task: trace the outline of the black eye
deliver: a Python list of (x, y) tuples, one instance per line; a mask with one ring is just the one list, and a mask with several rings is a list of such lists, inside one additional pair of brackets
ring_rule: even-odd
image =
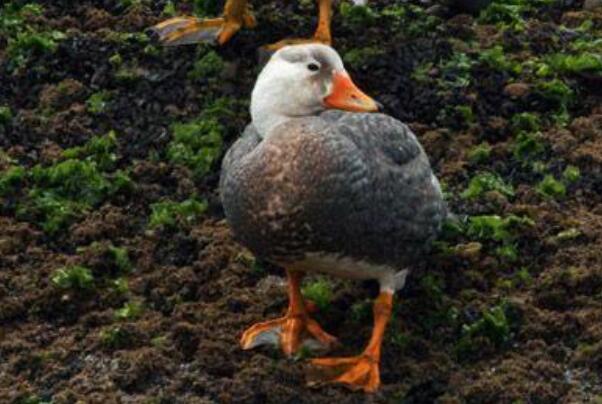
[(317, 71), (321, 68), (320, 67), (318, 64), (314, 63), (309, 63), (307, 66), (308, 70), (313, 71)]

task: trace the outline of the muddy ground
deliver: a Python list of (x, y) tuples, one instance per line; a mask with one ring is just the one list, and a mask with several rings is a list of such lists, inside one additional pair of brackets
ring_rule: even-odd
[[(268, 348), (243, 353), (237, 343), (242, 330), (254, 322), (279, 315), (287, 307), (282, 270), (256, 260), (232, 239), (216, 196), (220, 157), (248, 122), (248, 99), (258, 69), (258, 47), (287, 36), (311, 34), (316, 19), (313, 1), (254, 1), (259, 27), (241, 32), (223, 48), (196, 46), (162, 49), (140, 33), (172, 12), (192, 12), (193, 2), (137, 1), (56, 1), (38, 1), (42, 8), (28, 10), (25, 1), (15, 1), (0, 10), (0, 94), (0, 402), (15, 403), (222, 403), (349, 403), (353, 402), (448, 403), (602, 403), (602, 106), (600, 65), (572, 67), (545, 61), (550, 54), (599, 54), (602, 11), (582, 11), (582, 1), (547, 2), (522, 8), (525, 1), (479, 17), (421, 2), (370, 1), (371, 11), (336, 8), (333, 26), (335, 41), (358, 85), (385, 105), (386, 112), (408, 123), (420, 138), (444, 187), (452, 210), (460, 216), (460, 225), (450, 226), (431, 255), (418, 264), (405, 289), (396, 295), (397, 305), (383, 348), (381, 391), (368, 397), (337, 386), (306, 388), (304, 355), (291, 360)], [(311, 279), (306, 290), (326, 288), (326, 297), (315, 318), (343, 343), (335, 355), (358, 354), (371, 332), (370, 299), (376, 295), (376, 284)], [(201, 165), (173, 156), (175, 123), (208, 121), (218, 129), (218, 142)], [(153, 203), (194, 199), (203, 205), (168, 222), (152, 218)], [(34, 170), (55, 167), (68, 159), (93, 162), (94, 175), (78, 177), (78, 172), (39, 179)], [(116, 135), (111, 147), (97, 153), (72, 151), (113, 130)], [(497, 183), (466, 194), (472, 180), (483, 172), (494, 173)], [(497, 215), (510, 221), (479, 230), (470, 218)], [(195, 11), (214, 13), (220, 6), (198, 0)], [(64, 279), (58, 275), (77, 266), (89, 275)], [(40, 32), (54, 44), (22, 38)], [(64, 199), (41, 205), (59, 190)]]

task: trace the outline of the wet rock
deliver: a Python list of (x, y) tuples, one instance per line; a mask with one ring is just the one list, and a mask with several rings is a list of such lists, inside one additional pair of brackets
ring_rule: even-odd
[(466, 14), (458, 14), (447, 21), (447, 26), (450, 34), (462, 39), (468, 39), (474, 35), (474, 30), (473, 32), (472, 26), (474, 22), (474, 18), (470, 15)]
[(507, 85), (504, 89), (504, 94), (514, 98), (521, 98), (527, 95), (530, 91), (530, 87), (527, 83), (518, 82), (516, 83), (512, 83)]
[(585, 0), (583, 7), (584, 10), (592, 10), (596, 8), (602, 7), (602, 0)]
[(85, 93), (85, 86), (77, 80), (70, 78), (68, 78), (55, 85), (46, 85), (40, 94), (39, 99), (39, 103), (42, 108), (63, 109), (75, 101), (82, 100)]
[(563, 24), (570, 28), (575, 28), (582, 24), (585, 21), (591, 18), (590, 13), (581, 11), (566, 11), (562, 16), (561, 20)]

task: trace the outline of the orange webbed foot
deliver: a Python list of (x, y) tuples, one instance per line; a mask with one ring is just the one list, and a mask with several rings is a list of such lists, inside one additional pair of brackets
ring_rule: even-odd
[(370, 355), (366, 354), (354, 357), (332, 358), (318, 358), (314, 359), (310, 362), (314, 367), (314, 371), (310, 375), (308, 384), (311, 386), (318, 386), (327, 383), (336, 383), (341, 384), (353, 390), (362, 390), (367, 393), (373, 393), (377, 391), (380, 385), (379, 362)]
[(157, 35), (160, 42), (166, 46), (174, 46), (187, 44), (206, 43), (215, 43), (222, 45), (228, 41), (243, 27), (248, 28), (252, 28), (256, 26), (256, 20), (248, 6), (248, 0), (228, 0), (224, 8), (224, 12), (222, 17), (207, 19), (202, 19), (190, 16), (174, 17), (153, 26), (152, 29)]
[(298, 314), (294, 315), (288, 314), (284, 317), (255, 324), (246, 330), (243, 334), (240, 341), (242, 349), (247, 350), (263, 345), (274, 345), (279, 346), (286, 355), (290, 356), (298, 352), (301, 347), (306, 347), (312, 350), (327, 350), (338, 343), (336, 338), (323, 330), (316, 321), (311, 318), (306, 314)]

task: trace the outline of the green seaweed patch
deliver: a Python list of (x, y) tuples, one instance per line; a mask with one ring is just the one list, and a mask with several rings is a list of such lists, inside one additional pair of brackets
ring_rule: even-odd
[(529, 14), (541, 6), (553, 4), (556, 0), (494, 0), (488, 7), (481, 11), (478, 20), (480, 23), (495, 24), (517, 31), (523, 31), (526, 26), (526, 19)]
[(443, 326), (449, 326), (455, 324), (457, 317), (457, 309), (451, 306), (444, 293), (446, 285), (443, 277), (439, 274), (428, 273), (420, 279), (420, 289), (424, 297), (422, 297), (424, 313), (421, 313), (420, 322), (422, 327), (430, 332)]
[(39, 395), (35, 394), (26, 394), (20, 396), (15, 399), (14, 403), (17, 404), (53, 404), (52, 400), (48, 401), (48, 400), (40, 397)]
[(491, 24), (491, 23), (503, 25), (504, 26), (513, 28), (514, 30), (521, 31), (525, 29), (525, 21), (523, 14), (529, 9), (521, 4), (504, 4), (507, 2), (495, 1), (482, 11), (479, 16), (478, 21), (481, 23)]
[(0, 106), (0, 126), (5, 126), (10, 123), (13, 117), (13, 115), (10, 107), (5, 105), (1, 105), (3, 106)]
[(516, 262), (518, 259), (518, 250), (516, 245), (512, 244), (507, 244), (497, 247), (494, 251), (496, 256), (506, 262)]
[(372, 310), (373, 302), (369, 299), (363, 299), (365, 300), (358, 301), (352, 304), (350, 312), (350, 317), (351, 321), (357, 324), (361, 324), (366, 322), (370, 320), (372, 314)]
[(456, 114), (460, 116), (460, 117), (464, 122), (464, 123), (468, 125), (474, 123), (476, 119), (472, 107), (469, 105), (459, 105), (454, 107), (454, 110)]
[(10, 166), (9, 168), (1, 172), (0, 173), (0, 197), (8, 196), (12, 193), (14, 193), (16, 189), (22, 185), (26, 179), (26, 171), (24, 167), (18, 166)]
[(547, 198), (553, 198), (558, 199), (566, 197), (566, 186), (562, 182), (558, 180), (552, 175), (546, 175), (541, 182), (537, 184), (536, 188), (537, 192)]
[(302, 293), (305, 298), (310, 300), (317, 305), (320, 310), (327, 310), (331, 303), (333, 298), (333, 293), (332, 286), (328, 280), (322, 276), (317, 279), (312, 281), (305, 284), (302, 288)]
[(192, 0), (195, 15), (204, 17), (217, 15), (221, 12), (220, 5), (221, 2), (216, 0)]
[(9, 60), (14, 68), (23, 67), (35, 55), (47, 53), (54, 53), (58, 47), (58, 43), (62, 40), (66, 38), (65, 34), (56, 30), (46, 32), (25, 32), (17, 34), (16, 38), (10, 40), (6, 52)]
[(99, 169), (105, 171), (114, 169), (118, 158), (116, 153), (118, 145), (116, 132), (112, 130), (105, 135), (92, 137), (85, 145), (64, 150), (63, 152), (63, 156), (68, 159), (84, 159), (87, 161), (93, 162), (97, 165)]
[(133, 265), (129, 257), (127, 249), (123, 247), (118, 247), (110, 245), (108, 249), (109, 256), (121, 273), (128, 273), (133, 271)]
[(461, 331), (461, 336), (455, 347), (456, 356), (460, 359), (465, 359), (481, 353), (483, 342), (483, 338), (488, 341), (497, 349), (507, 345), (512, 338), (513, 334), (513, 329), (517, 328), (519, 324), (519, 316), (514, 311), (510, 304), (504, 302), (498, 305), (494, 306), (483, 312), (481, 318), (469, 324), (463, 324)]
[(115, 157), (112, 152), (116, 145), (114, 134), (110, 134), (106, 136), (93, 138), (84, 146), (65, 150), (67, 159), (47, 167), (36, 165), (27, 174), (27, 182), (30, 187), (25, 199), (17, 205), (16, 215), (20, 218), (40, 223), (41, 227), (48, 233), (52, 234), (64, 228), (94, 207), (99, 205), (111, 196), (131, 190), (132, 183), (127, 173), (119, 170), (111, 173), (104, 172), (113, 168)]
[(118, 278), (113, 280), (110, 285), (112, 289), (115, 293), (119, 295), (123, 295), (129, 292), (129, 284), (128, 280), (124, 277), (120, 277)]
[[(495, 256), (499, 258), (501, 262), (510, 263), (516, 262), (519, 257), (518, 249), (516, 242), (524, 230), (535, 225), (532, 219), (525, 217), (521, 217), (514, 215), (503, 217), (496, 215), (480, 215), (469, 217), (466, 221), (447, 224), (444, 228), (444, 238), (447, 239), (463, 235), (474, 241), (476, 240), (481, 241), (478, 243), (468, 243), (467, 246), (474, 246), (477, 254), (480, 253), (482, 247), (481, 242), (486, 245), (489, 251)], [(469, 257), (466, 253), (473, 253), (473, 251), (463, 252), (460, 254), (446, 244), (442, 244), (444, 255), (458, 255), (462, 257)]]
[(441, 61), (439, 64), (439, 68), (441, 72), (440, 78), (437, 79), (438, 86), (442, 89), (445, 90), (452, 88), (463, 88), (467, 87), (471, 84), (472, 78), (471, 71), (476, 62), (464, 52), (455, 52), (449, 59)]
[(479, 53), (479, 61), (483, 63), (490, 68), (501, 71), (509, 72), (517, 75), (521, 73), (523, 68), (521, 63), (513, 60), (505, 54), (503, 46), (497, 45), (491, 48), (483, 50)]
[(383, 55), (383, 50), (376, 47), (364, 47), (362, 48), (355, 48), (348, 51), (343, 55), (343, 59), (345, 64), (355, 69), (365, 68), (373, 61), (379, 57)]
[(421, 64), (418, 64), (414, 69), (411, 76), (412, 80), (425, 84), (430, 82), (432, 74), (435, 72), (433, 62), (425, 62)]
[(579, 168), (575, 166), (569, 165), (565, 168), (565, 169), (562, 174), (562, 178), (565, 183), (570, 184), (575, 182), (579, 180), (581, 176), (581, 173)]
[(514, 157), (518, 160), (525, 160), (530, 159), (544, 152), (545, 150), (545, 146), (543, 142), (542, 136), (539, 132), (535, 133), (520, 132), (517, 136), (512, 146), (512, 150)]
[(583, 52), (576, 55), (564, 54), (555, 54), (546, 58), (547, 63), (553, 71), (562, 74), (573, 74), (590, 72), (591, 73), (602, 74), (602, 55), (590, 52)]
[(77, 265), (57, 269), (51, 277), (51, 283), (56, 287), (61, 289), (78, 290), (76, 291), (91, 290), (94, 286), (94, 278), (90, 269), (86, 267)]
[(146, 6), (150, 5), (150, 0), (118, 0), (118, 6), (123, 9), (127, 9), (135, 7)]
[(0, 9), (0, 35), (7, 39), (6, 53), (9, 71), (11, 71), (24, 66), (35, 56), (47, 53), (54, 53), (58, 47), (59, 42), (66, 38), (65, 34), (58, 30), (42, 31), (29, 22), (33, 17), (43, 15), (44, 9), (41, 5), (32, 3), (21, 6), (13, 2), (9, 2)]
[[(424, 7), (417, 6), (417, 5), (408, 4), (404, 5), (407, 11), (405, 12), (406, 18), (399, 22), (399, 26), (405, 34), (411, 37), (424, 37), (426, 33), (436, 33), (441, 30), (442, 23), (440, 18), (432, 14), (426, 12)], [(395, 15), (396, 6), (394, 5), (388, 7), (384, 10), (387, 15)]]
[(130, 321), (141, 317), (144, 311), (144, 306), (141, 302), (135, 301), (125, 302), (122, 307), (116, 310), (114, 314), (115, 319), (122, 321)]
[(489, 172), (483, 172), (473, 177), (470, 181), (467, 189), (461, 193), (461, 197), (465, 199), (475, 199), (490, 191), (495, 191), (507, 197), (514, 197), (514, 189), (511, 184), (506, 184), (502, 178), (498, 174)]
[(122, 56), (118, 53), (115, 53), (109, 57), (108, 62), (114, 67), (118, 67), (122, 65), (123, 64), (123, 60)]
[(466, 225), (465, 232), (467, 236), (481, 240), (503, 242), (512, 242), (524, 228), (533, 226), (535, 224), (532, 219), (525, 217), (520, 217), (513, 214), (503, 218), (498, 215), (481, 215), (479, 216), (471, 216)]
[(179, 225), (190, 225), (195, 224), (208, 208), (207, 202), (197, 200), (193, 198), (180, 202), (167, 201), (156, 203), (151, 205), (151, 213), (148, 225), (151, 228), (165, 227), (166, 228), (173, 228)]
[(222, 138), (224, 130), (223, 126), (214, 118), (201, 118), (185, 123), (177, 123), (172, 126), (173, 138), (168, 147), (167, 152), (167, 156), (170, 162), (183, 165), (191, 169), (196, 177), (201, 177), (208, 173), (217, 161), (222, 152), (223, 146), (223, 142)]
[[(593, 35), (588, 37), (581, 35), (576, 40), (571, 43), (570, 48), (572, 51), (579, 52), (596, 52), (598, 55), (602, 50), (602, 38), (599, 37), (599, 35)], [(587, 20), (576, 30), (586, 31), (588, 30), (586, 26), (590, 26), (589, 30), (593, 24), (591, 20)]]
[(149, 43), (150, 39), (148, 35), (143, 32), (129, 32), (109, 31), (104, 32), (104, 39), (109, 42), (112, 42), (118, 44), (130, 44), (145, 45)]
[(522, 267), (517, 270), (508, 277), (503, 278), (499, 278), (496, 282), (496, 287), (502, 289), (506, 291), (511, 291), (518, 288), (530, 286), (533, 282), (533, 277), (530, 273), (528, 267)]
[(468, 159), (474, 164), (486, 162), (489, 158), (491, 154), (492, 148), (490, 144), (486, 142), (484, 142), (472, 148), (468, 153)]
[(17, 218), (37, 222), (47, 234), (54, 234), (68, 226), (71, 223), (88, 211), (88, 205), (67, 198), (61, 197), (53, 193), (35, 189), (29, 193), (27, 201), (21, 204), (17, 207), (16, 214)]
[(341, 2), (339, 8), (339, 12), (344, 23), (354, 27), (360, 27), (365, 28), (375, 23), (379, 17), (378, 13), (374, 11), (369, 7), (364, 5), (354, 5), (347, 2)]
[(165, 5), (162, 11), (162, 16), (167, 17), (172, 17), (176, 16), (177, 12), (177, 10), (173, 2), (174, 1), (168, 0), (165, 4)]
[(106, 329), (102, 330), (99, 334), (100, 343), (106, 348), (111, 349), (122, 349), (127, 347), (131, 345), (133, 341), (134, 337), (131, 331), (123, 326), (113, 326)]
[(132, 273), (134, 270), (134, 266), (129, 256), (127, 248), (115, 246), (113, 243), (108, 243), (94, 242), (88, 246), (76, 248), (78, 253), (86, 252), (90, 252), (89, 256), (92, 257), (95, 264), (89, 264), (95, 271), (95, 273), (104, 276), (112, 274), (116, 276), (128, 274)]
[(105, 195), (111, 191), (111, 182), (102, 174), (97, 165), (91, 162), (73, 159), (69, 159), (58, 163), (49, 167), (43, 167), (39, 165), (33, 167), (31, 174), (31, 178), (36, 185), (40, 187), (40, 191), (50, 190), (60, 196), (73, 199), (90, 205), (95, 205), (102, 201)]
[(105, 112), (107, 106), (110, 101), (110, 94), (108, 91), (105, 90), (94, 93), (86, 100), (86, 107), (89, 112), (96, 115), (100, 114)]
[(571, 104), (573, 103), (575, 97), (575, 93), (572, 88), (563, 81), (559, 79), (554, 79), (548, 81), (540, 82), (537, 87), (538, 92), (543, 98), (555, 103), (560, 108), (564, 110)]
[(512, 129), (514, 133), (527, 132), (535, 132), (539, 131), (541, 127), (541, 123), (539, 115), (535, 113), (531, 112), (523, 112), (514, 115), (511, 120)]
[(197, 80), (210, 78), (216, 76), (223, 70), (225, 65), (224, 60), (220, 57), (218, 53), (213, 50), (209, 50), (209, 51), (196, 61), (193, 66), (191, 70), (188, 74), (188, 78), (193, 80)]

